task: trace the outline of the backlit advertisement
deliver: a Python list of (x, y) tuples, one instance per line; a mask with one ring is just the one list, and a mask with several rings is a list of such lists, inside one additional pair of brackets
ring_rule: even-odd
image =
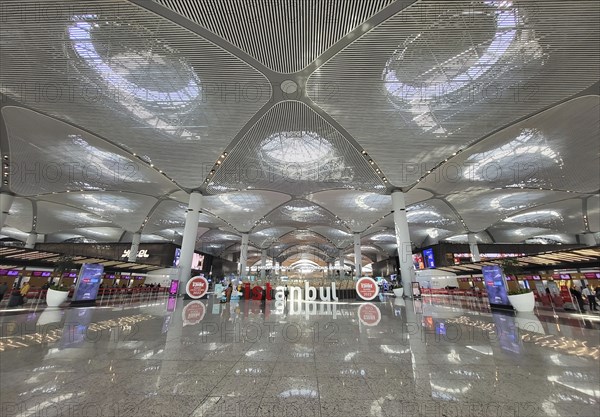
[(95, 300), (101, 283), (104, 269), (103, 264), (83, 264), (81, 268), (72, 300), (73, 302), (82, 301), (91, 301)]
[[(203, 270), (204, 255), (199, 254), (194, 252), (192, 260), (191, 269), (196, 270)], [(174, 267), (178, 267), (180, 263), (181, 250), (180, 248), (176, 248), (175, 253), (173, 264)]]
[(487, 291), (489, 302), (492, 307), (496, 306), (500, 307), (509, 306), (510, 304), (507, 293), (507, 288), (504, 280), (502, 267), (496, 265), (489, 266), (483, 266), (482, 271), (484, 283)]
[(425, 265), (426, 268), (431, 269), (436, 268), (436, 267), (433, 250), (434, 249), (431, 248), (423, 250), (423, 257)]

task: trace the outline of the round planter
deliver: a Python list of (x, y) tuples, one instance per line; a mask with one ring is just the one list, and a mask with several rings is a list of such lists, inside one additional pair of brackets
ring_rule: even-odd
[(48, 289), (47, 291), (46, 298), (46, 302), (47, 306), (52, 307), (57, 307), (67, 300), (68, 295), (68, 291), (55, 291), (57, 290)]
[(397, 288), (393, 289), (394, 296), (399, 298), (402, 297), (403, 297), (404, 292), (403, 287), (399, 287), (401, 288)]
[(509, 295), (508, 298), (511, 304), (517, 312), (533, 312), (535, 305), (535, 300), (533, 291), (528, 293), (515, 295)]
[(41, 314), (37, 321), (37, 325), (40, 326), (46, 325), (50, 323), (61, 322), (62, 316), (64, 310), (56, 308), (48, 307)]

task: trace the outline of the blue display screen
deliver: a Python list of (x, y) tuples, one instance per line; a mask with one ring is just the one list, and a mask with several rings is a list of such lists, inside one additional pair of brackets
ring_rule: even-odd
[(422, 253), (426, 268), (434, 268), (436, 267), (435, 262), (433, 250), (434, 249), (430, 248), (429, 249), (425, 249)]
[(482, 271), (483, 277), (487, 292), (490, 304), (495, 304), (510, 305), (507, 294), (507, 290), (504, 281), (502, 268), (496, 264), (492, 266), (483, 266)]
[(83, 264), (80, 271), (73, 297), (73, 301), (95, 300), (97, 295), (103, 273), (104, 266), (100, 264)]

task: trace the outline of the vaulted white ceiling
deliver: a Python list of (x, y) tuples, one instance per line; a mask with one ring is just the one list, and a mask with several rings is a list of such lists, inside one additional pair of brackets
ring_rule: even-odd
[(482, 242), (522, 242), (540, 239), (575, 244), (578, 234), (600, 232), (600, 89), (600, 2), (579, 0), (463, 1), (311, 1), (246, 2), (239, 0), (110, 0), (102, 2), (40, 0), (40, 10), (58, 10), (23, 20), (21, 1), (5, 1), (0, 11), (2, 45), (0, 65), (1, 105), (0, 147), (3, 161), (2, 192), (16, 195), (0, 237), (24, 240), (31, 231), (49, 243), (75, 239), (104, 242), (129, 241), (134, 233), (142, 231), (142, 241), (181, 241), (190, 191), (204, 193), (196, 248), (219, 256), (238, 251), (242, 233), (248, 233), (255, 257), (263, 249), (280, 260), (316, 259), (319, 264), (338, 258), (340, 250), (350, 254), (355, 232), (360, 234), (366, 262), (396, 251), (390, 192), (405, 190), (411, 239), (417, 246), (441, 240), (465, 242), (471, 232)]

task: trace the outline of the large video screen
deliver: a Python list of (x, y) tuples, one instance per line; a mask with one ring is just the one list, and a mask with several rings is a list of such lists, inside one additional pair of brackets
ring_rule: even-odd
[(72, 301), (95, 300), (97, 295), (98, 290), (101, 283), (104, 270), (104, 266), (101, 264), (83, 264), (80, 271)]
[[(194, 253), (193, 256), (192, 262), (191, 269), (198, 270), (203, 270), (204, 255), (202, 255), (198, 253)], [(174, 267), (178, 267), (180, 263), (181, 250), (180, 248), (176, 248), (175, 253), (173, 264)]]
[(423, 256), (421, 253), (414, 253), (416, 254), (412, 254), (412, 256), (414, 267), (417, 270), (421, 270), (425, 269), (425, 266)]
[(502, 268), (496, 264), (492, 266), (483, 266), (482, 271), (484, 282), (487, 292), (490, 304), (493, 305), (510, 305), (508, 298), (506, 285), (504, 281)]
[(436, 268), (435, 260), (433, 250), (434, 249), (431, 248), (423, 250), (423, 257), (425, 265), (426, 268), (431, 269)]

